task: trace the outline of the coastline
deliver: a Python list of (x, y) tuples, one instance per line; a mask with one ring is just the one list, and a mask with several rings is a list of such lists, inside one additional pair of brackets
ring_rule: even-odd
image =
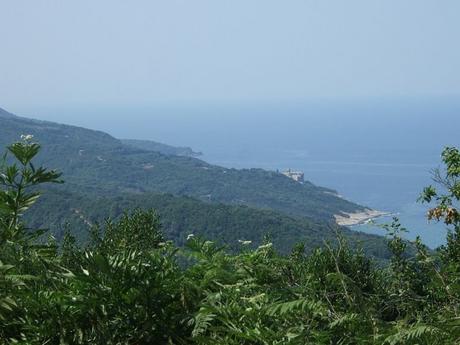
[(362, 224), (374, 219), (385, 216), (391, 215), (391, 212), (386, 212), (369, 209), (366, 209), (362, 212), (357, 212), (353, 213), (341, 212), (342, 213), (334, 216), (337, 224), (341, 226), (353, 226)]

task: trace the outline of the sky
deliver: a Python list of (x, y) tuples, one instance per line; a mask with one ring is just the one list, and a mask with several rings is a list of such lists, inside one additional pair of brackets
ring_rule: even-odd
[(14, 112), (50, 107), (124, 107), (193, 102), (198, 103), (289, 102), (311, 100), (349, 100), (353, 99), (451, 97), (460, 96), (460, 20), (460, 0), (242, 0), (143, 0), (129, 1), (112, 0), (46, 1), (0, 0), (0, 106)]

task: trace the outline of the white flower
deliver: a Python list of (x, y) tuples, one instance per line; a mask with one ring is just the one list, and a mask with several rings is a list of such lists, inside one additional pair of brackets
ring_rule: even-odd
[(187, 241), (193, 238), (194, 236), (194, 234), (189, 234), (187, 237)]
[(237, 241), (243, 245), (250, 245), (252, 242), (253, 241), (247, 240), (239, 240)]
[(270, 248), (274, 245), (272, 243), (269, 243), (262, 245), (257, 248), (259, 249), (265, 249)]
[(25, 141), (29, 141), (33, 139), (34, 136), (30, 134), (24, 135), (25, 134), (21, 135), (21, 139)]

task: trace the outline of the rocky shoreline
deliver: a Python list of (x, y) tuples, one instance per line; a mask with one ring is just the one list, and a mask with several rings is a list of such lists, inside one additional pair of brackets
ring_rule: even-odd
[(342, 213), (334, 216), (337, 224), (343, 226), (351, 226), (358, 225), (362, 224), (379, 217), (386, 216), (390, 215), (392, 213), (369, 209), (365, 209), (365, 210), (361, 212), (350, 213), (344, 212), (340, 212)]

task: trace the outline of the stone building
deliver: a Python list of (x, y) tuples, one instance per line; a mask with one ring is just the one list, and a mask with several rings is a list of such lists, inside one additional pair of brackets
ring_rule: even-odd
[(301, 171), (293, 171), (290, 169), (289, 169), (281, 173), (297, 182), (302, 183), (304, 182), (304, 173)]

